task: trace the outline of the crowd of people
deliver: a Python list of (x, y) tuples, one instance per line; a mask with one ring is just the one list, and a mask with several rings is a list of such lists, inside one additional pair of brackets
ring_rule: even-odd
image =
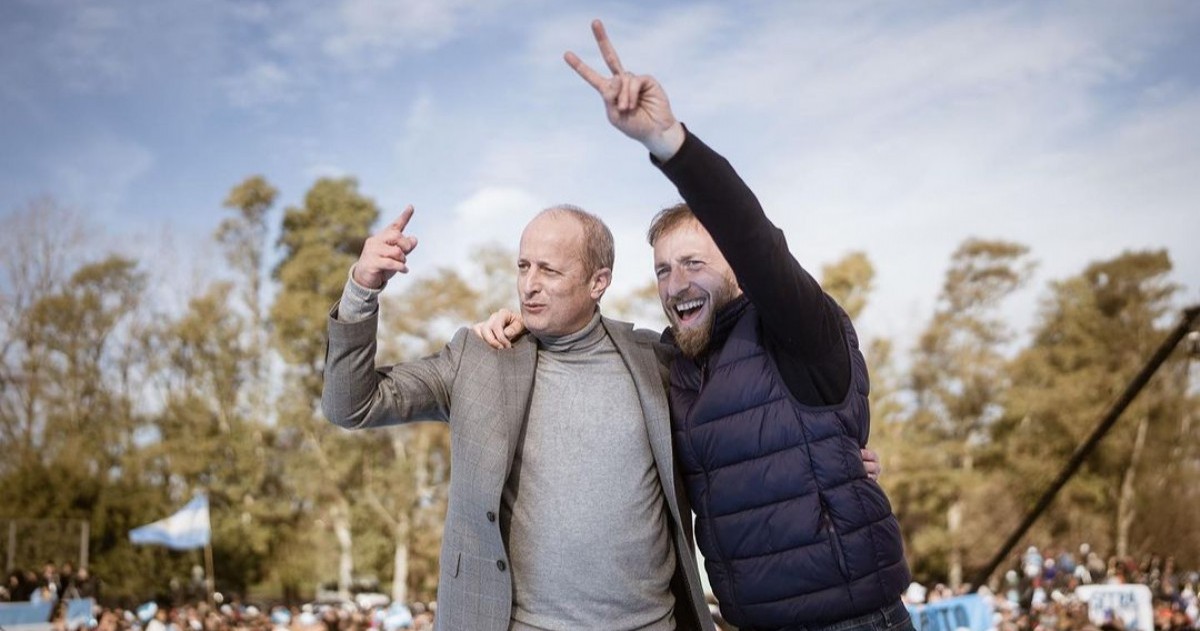
[[(1147, 586), (1152, 594), (1155, 630), (1184, 631), (1200, 629), (1200, 572), (1180, 570), (1171, 556), (1149, 555), (1141, 559), (1104, 557), (1084, 543), (1077, 551), (1027, 548), (1016, 567), (1007, 571), (994, 592), (985, 588), (979, 591), (994, 609), (992, 628), (1002, 631), (1127, 631), (1119, 616), (1104, 622), (1089, 620), (1088, 603), (1076, 595), (1079, 586), (1138, 584)], [(99, 603), (83, 626), (100, 631), (371, 631), (432, 630), (437, 603), (375, 604), (336, 601), (290, 606), (234, 601), (215, 605), (194, 601), (174, 604), (150, 601), (132, 608)], [(81, 598), (99, 599), (100, 582), (84, 568), (46, 563), (40, 571), (12, 571), (0, 591), (0, 601), (59, 602)], [(967, 593), (968, 585), (955, 590), (940, 582), (928, 588), (914, 582), (905, 593), (905, 603), (911, 606), (931, 605)], [(68, 629), (67, 610), (59, 607), (53, 621), (55, 629)]]
[(296, 607), (277, 606), (269, 608), (237, 603), (212, 606), (207, 603), (196, 603), (175, 607), (161, 607), (151, 602), (132, 610), (117, 608), (101, 608), (93, 623), (95, 631), (236, 631), (397, 631), (404, 629), (415, 631), (432, 631), (435, 608), (418, 603), (409, 606), (397, 604), (365, 608), (347, 603), (309, 604)]
[[(1006, 572), (996, 592), (984, 588), (978, 590), (991, 604), (995, 613), (993, 627), (1001, 631), (1060, 631), (1082, 629), (1093, 631), (1124, 631), (1124, 622), (1118, 617), (1101, 622), (1089, 620), (1088, 603), (1075, 592), (1080, 586), (1139, 584), (1149, 588), (1153, 601), (1154, 626), (1156, 630), (1179, 631), (1200, 629), (1200, 572), (1179, 570), (1173, 557), (1150, 554), (1139, 560), (1132, 557), (1104, 557), (1086, 543), (1079, 546), (1078, 551), (1046, 549), (1029, 546), (1016, 566)], [(956, 590), (940, 583), (928, 588), (914, 582), (904, 595), (908, 605), (931, 604), (966, 593), (971, 587), (965, 585)]]
[[(206, 602), (205, 595), (189, 588), (177, 590), (175, 596), (149, 600), (134, 608), (103, 601), (100, 592), (101, 582), (84, 567), (76, 568), (70, 562), (60, 565), (47, 561), (40, 572), (19, 569), (10, 571), (0, 590), (0, 603), (52, 604), (51, 622), (53, 628), (74, 631), (80, 628), (110, 631), (367, 631), (432, 630), (436, 603), (378, 603), (370, 605), (349, 599), (292, 606), (282, 605), (269, 606), (238, 601), (226, 602), (220, 594), (216, 595), (217, 604)], [(68, 612), (67, 603), (82, 599), (91, 599), (95, 603), (89, 616), (77, 621)]]
[(52, 562), (48, 562), (43, 565), (41, 573), (31, 570), (13, 570), (9, 572), (4, 584), (0, 586), (0, 602), (13, 601), (47, 602), (83, 598), (94, 598), (98, 596), (99, 584), (86, 567), (75, 568), (71, 562), (62, 563), (61, 567)]
[[(202, 590), (182, 589), (172, 598), (152, 600), (135, 607), (119, 606), (101, 599), (102, 582), (85, 567), (45, 562), (40, 570), (12, 570), (0, 588), (0, 602), (58, 603), (62, 605), (71, 600), (92, 599), (98, 603), (81, 626), (102, 631), (367, 631), (432, 630), (437, 604), (335, 601), (289, 606), (239, 602), (208, 604)], [(1084, 542), (1077, 550), (1028, 547), (1014, 566), (1005, 573), (994, 590), (979, 589), (994, 611), (992, 628), (1002, 631), (1126, 631), (1119, 616), (1102, 623), (1089, 619), (1088, 603), (1075, 593), (1083, 585), (1146, 585), (1153, 598), (1154, 629), (1165, 631), (1200, 630), (1200, 571), (1180, 569), (1173, 557), (1151, 554), (1141, 558), (1104, 556)], [(968, 593), (970, 585), (953, 589), (941, 582), (928, 587), (913, 582), (904, 594), (905, 604), (915, 607), (933, 604)], [(72, 629), (65, 606), (55, 607), (52, 622), (55, 629)], [(193, 577), (192, 583), (203, 586), (202, 578)]]

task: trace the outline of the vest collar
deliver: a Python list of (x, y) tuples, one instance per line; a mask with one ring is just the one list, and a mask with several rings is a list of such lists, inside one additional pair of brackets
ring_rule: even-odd
[(743, 293), (719, 309), (716, 314), (712, 334), (706, 355), (723, 346), (733, 328), (750, 305), (748, 297)]

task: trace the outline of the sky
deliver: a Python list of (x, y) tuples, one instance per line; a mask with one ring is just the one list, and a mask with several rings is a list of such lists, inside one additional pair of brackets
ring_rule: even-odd
[(202, 0), (0, 0), (0, 213), (8, 215), (47, 195), (85, 217), (95, 250), (125, 249), (156, 270), (202, 270), (218, 263), (208, 237), (228, 214), (221, 204), (231, 186), (260, 173), (281, 190), (274, 220), (321, 176), (354, 176), (388, 222), (411, 202), (417, 209), (409, 230), (422, 241), (409, 263), (414, 273), (463, 264), (478, 245), (493, 241), (515, 248), (522, 227), (539, 209), (566, 201), (605, 218), (618, 240), (613, 295), (626, 292), (652, 279), (651, 252), (643, 236), (652, 213), (679, 198), (639, 145), (608, 126), (599, 97), (561, 59), (566, 49), (603, 68), (588, 23), (602, 18), (627, 69), (659, 78), (680, 121), (731, 161), (784, 232), (797, 259), (814, 273), (853, 250), (865, 251), (877, 269), (876, 290), (858, 325), (865, 337), (889, 336), (908, 347), (933, 311), (951, 252), (970, 237), (1013, 240), (1029, 246), (1039, 266), (1031, 284), (1005, 307), (1014, 329), (1028, 331), (1047, 282), (1079, 273), (1089, 263), (1135, 249), (1168, 248), (1182, 304), (1200, 303), (1200, 2), (1188, 0), (1023, 2), (889, 1), (597, 2), (522, 0), (350, 0), (278, 2)]

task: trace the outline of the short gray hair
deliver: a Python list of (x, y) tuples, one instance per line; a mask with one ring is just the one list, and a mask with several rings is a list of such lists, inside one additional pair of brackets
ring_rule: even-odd
[(569, 204), (559, 204), (542, 210), (539, 215), (549, 214), (570, 216), (578, 221), (583, 231), (583, 248), (580, 254), (588, 276), (594, 274), (597, 270), (605, 268), (612, 269), (615, 261), (614, 241), (611, 231), (601, 219), (577, 206)]

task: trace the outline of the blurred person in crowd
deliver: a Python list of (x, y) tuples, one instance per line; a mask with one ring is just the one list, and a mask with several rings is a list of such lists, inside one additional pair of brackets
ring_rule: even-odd
[(1075, 571), (1077, 564), (1075, 557), (1071, 551), (1065, 548), (1057, 557), (1057, 564), (1059, 572), (1068, 575), (1072, 575)]
[(103, 609), (98, 616), (97, 621), (96, 631), (118, 631), (123, 627), (119, 611), (108, 609)]
[(99, 580), (91, 574), (89, 569), (85, 566), (81, 566), (76, 572), (74, 584), (79, 598), (98, 598), (100, 595), (100, 587)]
[(1091, 583), (1101, 583), (1105, 581), (1107, 575), (1106, 572), (1107, 567), (1105, 562), (1101, 555), (1095, 550), (1089, 550), (1086, 554), (1086, 564)]
[(0, 587), (0, 600), (5, 602), (23, 600), (23, 598), (17, 598), (20, 594), (23, 581), (21, 571), (14, 570), (9, 572), (2, 587)]
[(168, 625), (167, 625), (169, 614), (168, 608), (165, 604), (161, 605), (156, 604), (151, 609), (150, 619), (146, 622), (145, 631), (168, 631)]
[(1058, 570), (1056, 561), (1054, 558), (1047, 556), (1043, 562), (1042, 574), (1041, 575), (1043, 584), (1049, 585), (1053, 585), (1058, 575)]
[(41, 601), (57, 602), (59, 593), (59, 574), (56, 566), (52, 561), (48, 561), (43, 564), (43, 569), (39, 579), (38, 585), (40, 593), (37, 599)]
[(1023, 556), (1022, 565), (1024, 574), (1027, 579), (1033, 579), (1042, 575), (1043, 563), (1043, 558), (1037, 547), (1030, 545)]
[(61, 567), (57, 570), (57, 592), (62, 599), (69, 599), (77, 597), (73, 589), (75, 578), (75, 569), (72, 563), (68, 561), (63, 563)]

